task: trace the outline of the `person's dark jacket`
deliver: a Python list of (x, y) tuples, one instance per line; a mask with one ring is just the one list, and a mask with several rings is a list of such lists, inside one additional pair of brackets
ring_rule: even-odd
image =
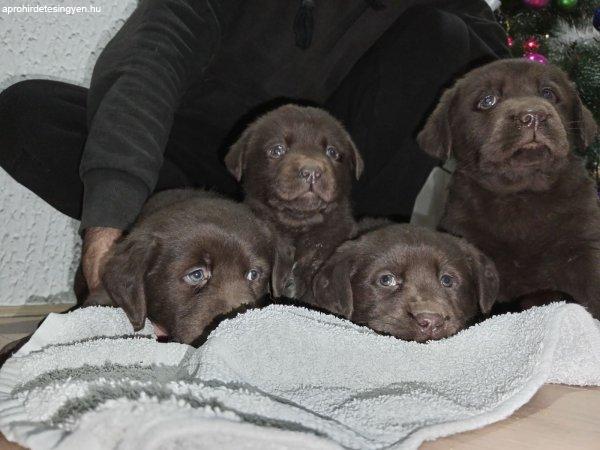
[[(177, 114), (196, 120), (205, 137), (197, 146), (208, 158), (219, 158), (217, 149), (233, 126), (246, 112), (269, 100), (280, 97), (298, 98), (321, 103), (332, 93), (357, 61), (406, 9), (417, 4), (434, 4), (442, 8), (455, 9), (475, 31), (479, 30), (498, 39), (498, 48), (502, 47), (503, 34), (484, 0), (384, 0), (385, 9), (377, 8), (378, 1), (350, 0), (142, 0), (137, 9), (103, 51), (95, 66), (88, 96), (88, 136), (80, 167), (80, 175), (84, 184), (84, 199), (81, 230), (94, 225), (125, 229), (131, 225), (156, 185), (171, 127)], [(314, 20), (313, 32), (305, 20), (307, 14)], [(201, 180), (209, 186), (212, 180)]]

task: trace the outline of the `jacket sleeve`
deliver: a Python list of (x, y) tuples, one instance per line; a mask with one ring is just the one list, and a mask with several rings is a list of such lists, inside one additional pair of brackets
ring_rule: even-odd
[(209, 0), (143, 0), (121, 29), (108, 44), (98, 59), (93, 72), (87, 107), (88, 123), (88, 137), (84, 148), (80, 165), (80, 176), (84, 185), (84, 192), (81, 231), (90, 226), (108, 226), (125, 230), (134, 222), (143, 204), (155, 187), (162, 164), (164, 151), (176, 109), (192, 78), (200, 77), (219, 45), (220, 29), (218, 17)]
[(493, 12), (485, 0), (450, 0), (442, 4), (441, 9), (451, 12), (461, 18), (467, 26), (469, 30), (471, 41), (471, 56), (472, 62), (478, 65), (497, 59), (510, 57), (510, 51), (507, 45), (507, 36), (504, 30), (495, 17)]

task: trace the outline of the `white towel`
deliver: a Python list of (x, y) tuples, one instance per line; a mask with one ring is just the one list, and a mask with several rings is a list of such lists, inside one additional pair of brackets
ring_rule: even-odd
[(528, 401), (541, 385), (547, 382), (600, 386), (600, 325), (581, 306), (560, 303), (511, 315), (497, 316), (445, 340), (422, 344), (381, 336), (343, 320), (301, 308), (276, 306), (250, 311), (222, 323), (199, 350), (180, 344), (156, 343), (150, 325), (135, 335), (121, 310), (107, 308), (89, 308), (62, 315), (50, 315), (28, 343), (0, 370), (0, 429), (9, 439), (34, 449), (280, 449), (354, 449), (414, 449), (425, 440), (477, 428), (504, 418)]

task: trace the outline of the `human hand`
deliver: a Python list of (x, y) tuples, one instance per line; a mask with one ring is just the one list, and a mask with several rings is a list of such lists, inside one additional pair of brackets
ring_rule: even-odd
[(123, 231), (119, 229), (107, 227), (90, 227), (85, 230), (83, 242), (82, 261), (82, 267), (84, 276), (90, 293), (100, 287), (100, 277), (110, 251), (118, 238), (122, 236)]

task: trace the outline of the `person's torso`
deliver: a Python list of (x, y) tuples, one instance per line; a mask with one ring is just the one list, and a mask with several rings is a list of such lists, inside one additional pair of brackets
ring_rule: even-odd
[(312, 11), (313, 29), (310, 45), (305, 50), (296, 45), (294, 23), (302, 1), (250, 1), (224, 0), (217, 11), (228, 11), (221, 14), (221, 41), (214, 57), (204, 72), (196, 75), (184, 97), (179, 112), (197, 117), (204, 126), (215, 131), (227, 132), (243, 117), (250, 119), (269, 107), (269, 102), (276, 104), (284, 99), (323, 103), (336, 88), (357, 61), (409, 6), (435, 1), (431, 0), (386, 1), (384, 9), (373, 9), (366, 0), (331, 0), (315, 1)]

